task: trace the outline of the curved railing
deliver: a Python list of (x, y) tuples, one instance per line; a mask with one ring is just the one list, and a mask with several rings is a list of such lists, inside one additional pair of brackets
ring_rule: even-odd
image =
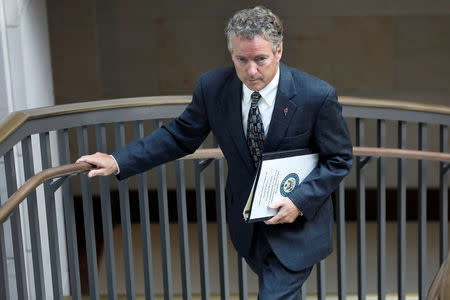
[[(115, 122), (122, 122), (134, 120), (129, 116), (134, 114), (137, 120), (172, 118), (180, 113), (191, 100), (191, 96), (156, 96), (152, 97), (129, 98), (77, 103), (32, 109), (12, 113), (0, 122), (0, 156), (5, 154), (8, 148), (22, 140), (26, 135), (39, 133), (43, 129), (53, 130), (67, 128), (67, 123), (79, 126), (106, 123), (111, 123), (110, 114), (104, 114), (105, 111), (114, 111)], [(450, 115), (450, 106), (434, 105), (420, 103), (379, 99), (367, 99), (355, 97), (340, 97), (340, 102), (344, 108), (344, 117), (358, 117), (377, 118), (385, 120), (399, 120), (435, 124), (448, 125), (448, 115)], [(92, 114), (90, 116), (76, 120), (82, 114)], [(63, 123), (61, 117), (71, 118)], [(148, 110), (156, 107), (161, 108), (152, 112)], [(50, 124), (41, 120), (52, 120)], [(95, 114), (95, 112), (102, 112), (102, 114)], [(34, 123), (40, 126), (33, 127)], [(91, 118), (96, 118), (94, 122)], [(60, 121), (56, 123), (52, 121)]]
[[(46, 181), (51, 179), (70, 176), (86, 172), (95, 168), (88, 163), (82, 162), (78, 163), (70, 164), (47, 169), (40, 172), (29, 179), (0, 207), (0, 223), (3, 223), (6, 219), (26, 198), (29, 194)], [(444, 153), (425, 151), (403, 150), (388, 148), (362, 147), (353, 147), (353, 153), (355, 156), (376, 157), (405, 158), (411, 159), (426, 160), (446, 162), (450, 162), (450, 153)], [(206, 149), (199, 149), (192, 154), (186, 156), (180, 159), (186, 160), (191, 159), (198, 159), (202, 160), (209, 159), (220, 159), (224, 158), (222, 151), (218, 148), (210, 148)]]
[[(80, 281), (87, 280), (91, 298), (98, 298), (99, 286), (92, 192), (92, 181), (85, 175), (80, 175), (87, 257), (88, 275), (80, 274), (77, 234), (74, 209), (74, 196), (71, 175), (84, 172), (92, 167), (87, 164), (70, 164), (76, 157), (95, 151), (110, 152), (112, 148), (124, 147), (126, 139), (131, 140), (140, 137), (161, 125), (165, 119), (170, 119), (179, 115), (190, 101), (188, 96), (166, 96), (109, 100), (65, 105), (29, 110), (13, 113), (0, 122), (0, 157), (3, 156), (8, 201), (0, 207), (0, 225), (10, 213), (11, 231), (18, 298), (34, 292), (37, 299), (45, 299), (47, 294), (43, 269), (51, 271), (53, 285), (50, 287), (55, 298), (63, 297), (60, 266), (57, 214), (63, 214), (69, 265), (70, 293), (74, 299), (80, 299), (82, 292)], [(370, 171), (365, 167), (376, 160), (377, 228), (377, 293), (381, 298), (387, 294), (386, 233), (386, 160), (397, 161), (397, 222), (398, 236), (397, 293), (402, 300), (408, 291), (405, 280), (406, 264), (406, 159), (418, 160), (418, 214), (418, 255), (419, 261), (418, 296), (424, 299), (429, 280), (426, 276), (427, 244), (427, 196), (427, 161), (438, 160), (439, 210), (439, 264), (446, 257), (448, 246), (448, 173), (450, 157), (448, 150), (448, 126), (450, 122), (450, 107), (398, 101), (340, 97), (344, 115), (355, 130), (355, 185), (348, 187), (356, 194), (358, 297), (364, 299), (368, 291), (367, 266), (366, 229), (366, 177)], [(219, 149), (203, 148), (175, 163), (178, 221), (179, 230), (182, 286), (181, 291), (185, 297), (193, 293), (190, 279), (189, 250), (187, 230), (186, 188), (184, 162), (193, 161), (200, 260), (200, 288), (203, 299), (212, 293), (208, 261), (208, 242), (206, 234), (205, 179), (208, 164), (214, 161), (213, 185), (216, 192), (216, 213), (220, 272), (217, 291), (226, 299), (230, 293), (230, 284), (226, 234), (223, 157)], [(174, 292), (170, 243), (166, 170), (166, 165), (157, 168), (157, 190), (162, 256), (162, 279), (165, 297), (171, 298)], [(108, 292), (110, 296), (118, 293), (113, 245), (109, 178), (98, 178), (99, 195), (101, 203), (103, 238)], [(145, 284), (145, 295), (158, 293), (153, 283), (154, 271), (152, 267), (147, 173), (137, 175)], [(121, 181), (118, 186), (125, 267), (125, 285), (127, 295), (135, 295), (134, 269), (128, 181)], [(347, 283), (345, 230), (345, 186), (351, 180), (347, 179), (336, 191), (337, 293), (342, 300), (347, 293)], [(42, 248), (39, 229), (40, 219), (36, 189), (43, 182), (51, 264), (47, 269), (42, 263)], [(34, 280), (33, 286), (26, 280), (23, 235), (24, 230), (30, 230)], [(238, 262), (237, 278), (241, 297), (245, 298), (248, 292), (245, 262), (240, 258)], [(325, 260), (317, 265), (317, 293), (322, 296), (330, 292), (325, 283)], [(412, 128), (417, 128), (417, 149), (406, 149), (406, 128), (410, 123)], [(376, 147), (369, 147), (363, 142), (367, 136), (364, 128), (376, 121)], [(21, 210), (15, 207), (27, 196), (29, 228), (24, 228), (21, 222)], [(427, 132), (439, 136), (439, 150), (427, 151)], [(54, 206), (55, 190), (62, 185), (63, 212), (58, 212)], [(8, 298), (8, 289), (2, 289), (1, 282), (8, 282), (4, 265), (0, 271), (0, 298)], [(387, 147), (387, 131), (392, 129), (397, 131), (397, 147)], [(26, 182), (17, 190), (16, 166), (22, 165)], [(0, 263), (5, 265), (6, 259), (2, 230), (0, 230)], [(42, 170), (35, 175), (34, 160), (41, 158)], [(51, 153), (57, 151), (60, 160), (55, 163)], [(31, 140), (33, 135), (39, 135), (38, 139)], [(52, 163), (61, 166), (51, 169)], [(51, 137), (54, 130), (57, 138)], [(72, 149), (75, 143), (79, 150)]]

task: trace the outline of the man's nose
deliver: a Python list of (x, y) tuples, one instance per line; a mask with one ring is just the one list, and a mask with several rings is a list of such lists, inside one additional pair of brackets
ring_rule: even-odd
[(257, 65), (253, 62), (250, 62), (247, 69), (247, 72), (249, 76), (253, 76), (257, 74), (258, 73), (257, 69)]

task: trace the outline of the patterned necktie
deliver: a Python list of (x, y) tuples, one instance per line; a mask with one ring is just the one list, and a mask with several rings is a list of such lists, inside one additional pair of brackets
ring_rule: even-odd
[(262, 121), (260, 112), (257, 104), (261, 96), (258, 91), (251, 94), (251, 105), (249, 111), (248, 117), (247, 132), (247, 142), (249, 149), (251, 157), (256, 167), (261, 159), (263, 151), (264, 133), (264, 127)]

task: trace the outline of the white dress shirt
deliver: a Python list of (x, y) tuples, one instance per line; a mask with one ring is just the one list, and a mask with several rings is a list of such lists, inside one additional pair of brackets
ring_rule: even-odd
[[(261, 96), (260, 100), (258, 102), (258, 106), (263, 124), (264, 130), (264, 134), (266, 137), (268, 131), (272, 115), (279, 82), (279, 66), (277, 72), (277, 73), (270, 83), (259, 92)], [(245, 84), (243, 84), (242, 101), (242, 118), (244, 133), (247, 137), (247, 127), (248, 115), (251, 104), (251, 95), (254, 91), (250, 90)]]

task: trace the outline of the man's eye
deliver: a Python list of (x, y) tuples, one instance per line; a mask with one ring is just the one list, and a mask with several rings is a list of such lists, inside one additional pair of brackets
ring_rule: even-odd
[(258, 60), (256, 61), (261, 62), (263, 62), (267, 59), (264, 57), (260, 57), (256, 59)]
[(245, 58), (239, 58), (238, 56), (237, 60), (240, 62), (245, 62), (246, 61)]

